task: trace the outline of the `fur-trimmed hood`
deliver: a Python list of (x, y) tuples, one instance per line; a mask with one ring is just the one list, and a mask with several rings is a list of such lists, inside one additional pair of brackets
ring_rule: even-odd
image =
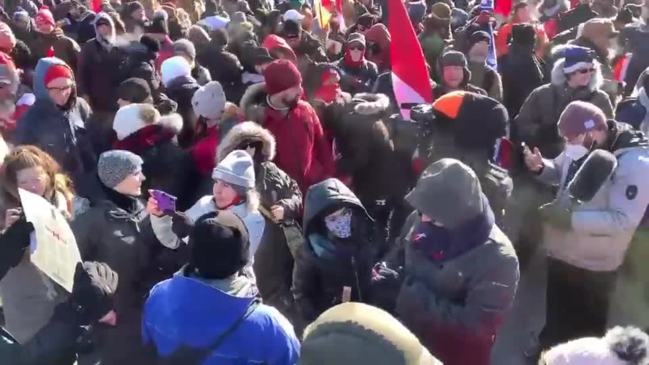
[[(554, 64), (551, 74), (551, 84), (558, 86), (562, 86), (566, 83), (567, 79), (566, 74), (564, 74), (563, 69), (565, 62), (565, 58), (559, 58)], [(590, 91), (594, 91), (601, 88), (604, 80), (602, 75), (601, 66), (597, 60), (593, 60), (593, 64), (595, 69), (595, 73), (593, 75), (589, 84)]]
[(216, 161), (219, 162), (243, 142), (252, 140), (257, 141), (261, 141), (263, 145), (262, 153), (266, 161), (271, 161), (274, 159), (275, 155), (276, 144), (274, 136), (266, 129), (254, 122), (248, 121), (236, 125), (224, 136), (219, 145), (216, 154)]
[(388, 110), (390, 106), (390, 101), (389, 97), (383, 94), (359, 93), (354, 95), (352, 99), (352, 103), (354, 103), (354, 112), (363, 115), (373, 115), (382, 113)]
[(250, 120), (261, 124), (264, 120), (264, 112), (266, 105), (266, 97), (267, 95), (265, 82), (255, 84), (251, 85), (247, 88), (242, 97), (239, 105), (240, 109), (244, 114), (246, 120)]
[(140, 128), (123, 139), (115, 141), (113, 145), (114, 149), (123, 149), (138, 154), (142, 153), (149, 148), (171, 141), (179, 134), (182, 127), (182, 117), (174, 113), (160, 118), (157, 122), (146, 125)]

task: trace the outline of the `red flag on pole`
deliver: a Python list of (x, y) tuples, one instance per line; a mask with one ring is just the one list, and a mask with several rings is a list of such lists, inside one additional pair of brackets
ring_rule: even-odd
[(91, 1), (92, 5), (92, 10), (96, 13), (97, 13), (101, 12), (102, 8), (102, 0), (93, 0)]
[(391, 57), (393, 90), (403, 118), (409, 118), (411, 104), (432, 103), (433, 99), (431, 86), (423, 52), (403, 2), (399, 0), (388, 0), (388, 27), (391, 37), (390, 53)]

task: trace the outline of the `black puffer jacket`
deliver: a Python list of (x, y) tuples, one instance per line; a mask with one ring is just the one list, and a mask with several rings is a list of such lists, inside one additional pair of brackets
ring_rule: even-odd
[[(304, 231), (306, 240), (299, 253), (293, 278), (293, 294), (302, 320), (309, 323), (326, 310), (342, 302), (344, 287), (350, 287), (352, 301), (369, 303), (371, 295), (370, 289), (372, 268), (375, 260), (375, 251), (372, 239), (372, 220), (354, 193), (337, 179), (330, 178), (312, 186), (307, 193), (304, 214)], [(323, 221), (323, 217), (343, 207), (350, 207), (352, 211), (352, 236), (348, 239), (336, 239), (328, 233)]]
[(503, 92), (503, 102), (510, 116), (516, 116), (525, 100), (532, 91), (543, 84), (544, 78), (543, 67), (534, 53), (533, 45), (522, 45), (514, 43), (510, 45), (509, 52), (498, 59), (498, 64), (499, 70), (502, 76)]
[(275, 154), (275, 140), (271, 133), (254, 122), (246, 122), (235, 125), (225, 136), (218, 147), (218, 160), (221, 160), (243, 143), (250, 142), (262, 142), (261, 151), (257, 151), (255, 168), (256, 182), (256, 189), (260, 195), (261, 208), (268, 212), (273, 205), (280, 205), (284, 207), (285, 213), (284, 219), (280, 222), (275, 221), (268, 214), (264, 214), (266, 223), (260, 245), (256, 252), (253, 267), (257, 281), (257, 285), (264, 302), (276, 308), (294, 323), (296, 313), (291, 291), (294, 258), (304, 241), (300, 227), (298, 223), (302, 209), (302, 197), (299, 187), (296, 182), (272, 162)]

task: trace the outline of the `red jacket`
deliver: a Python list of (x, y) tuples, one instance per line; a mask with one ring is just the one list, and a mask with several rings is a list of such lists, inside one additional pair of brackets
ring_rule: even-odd
[(274, 162), (298, 183), (303, 193), (312, 185), (332, 176), (335, 171), (335, 167), (331, 145), (324, 136), (323, 130), (315, 110), (306, 102), (301, 100), (296, 107), (285, 115), (281, 112), (268, 107), (266, 108), (264, 125), (274, 136), (276, 140), (276, 156)]

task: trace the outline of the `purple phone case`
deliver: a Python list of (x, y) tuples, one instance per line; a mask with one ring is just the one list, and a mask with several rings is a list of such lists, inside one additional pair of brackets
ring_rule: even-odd
[(177, 198), (163, 191), (157, 190), (152, 190), (151, 195), (157, 200), (159, 209), (164, 212), (175, 212), (176, 208), (176, 202)]

